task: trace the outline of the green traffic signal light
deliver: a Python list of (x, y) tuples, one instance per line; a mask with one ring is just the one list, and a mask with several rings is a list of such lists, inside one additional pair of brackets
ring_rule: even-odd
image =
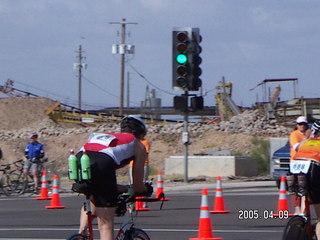
[(177, 63), (181, 64), (185, 64), (186, 63), (188, 59), (186, 55), (184, 54), (181, 54), (177, 55), (176, 59)]

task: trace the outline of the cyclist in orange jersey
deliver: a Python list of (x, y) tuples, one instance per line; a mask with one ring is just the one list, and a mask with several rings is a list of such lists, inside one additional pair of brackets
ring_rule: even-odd
[[(304, 181), (299, 180), (298, 184), (303, 186), (304, 189), (307, 188), (308, 195), (311, 204), (313, 204), (317, 218), (316, 231), (317, 239), (320, 239), (320, 121), (316, 120), (313, 124), (311, 128), (311, 133), (310, 138), (303, 143), (299, 148), (297, 152), (293, 157), (292, 162), (296, 160), (303, 160), (296, 164), (297, 168), (301, 168), (301, 172), (305, 171), (307, 173), (297, 176)], [(305, 195), (304, 191), (300, 191), (300, 195), (304, 196)], [(304, 209), (302, 209), (300, 214), (304, 214)], [(291, 172), (295, 170), (290, 168)], [(298, 192), (300, 187), (298, 185)]]

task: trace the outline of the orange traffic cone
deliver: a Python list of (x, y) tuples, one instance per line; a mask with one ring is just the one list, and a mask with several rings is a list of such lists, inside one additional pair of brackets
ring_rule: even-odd
[(48, 200), (52, 199), (52, 198), (48, 196), (48, 183), (46, 179), (47, 173), (48, 172), (44, 171), (42, 172), (41, 187), (41, 191), (40, 196), (35, 198), (37, 200)]
[(59, 190), (59, 186), (58, 179), (59, 179), (58, 175), (54, 175), (53, 185), (52, 190), (52, 195), (51, 204), (52, 205), (44, 207), (47, 209), (62, 209), (66, 207), (61, 205), (60, 204)]
[(150, 208), (145, 207), (143, 206), (143, 202), (141, 201), (139, 201), (139, 199), (142, 199), (142, 197), (136, 197), (136, 199), (138, 199), (135, 204), (135, 210), (138, 211), (150, 211)]
[(199, 226), (198, 237), (196, 238), (189, 238), (189, 240), (223, 240), (220, 237), (216, 238), (213, 237), (212, 229), (211, 224), (212, 226), (211, 220), (209, 216), (209, 211), (208, 202), (207, 197), (208, 199), (208, 192), (207, 188), (203, 188), (202, 190), (202, 194), (200, 211)]
[(220, 213), (228, 213), (231, 211), (224, 209), (224, 199), (222, 195), (222, 191), (221, 176), (218, 176), (217, 179), (216, 193), (215, 198), (214, 209), (209, 212), (213, 214)]
[[(163, 182), (162, 175), (162, 171), (158, 171), (158, 177), (157, 184), (157, 188), (155, 197), (158, 198), (163, 194), (164, 194)], [(164, 199), (162, 196), (161, 200), (164, 201), (168, 201), (169, 199), (164, 197)]]
[[(287, 195), (286, 184), (286, 177), (284, 176), (282, 176), (280, 182), (279, 197), (278, 202), (278, 206), (277, 211), (273, 216), (277, 217), (280, 215), (278, 214), (283, 215), (283, 212), (287, 211), (288, 213), (289, 211), (288, 203), (286, 195)], [(295, 214), (288, 214), (288, 216), (292, 216)]]

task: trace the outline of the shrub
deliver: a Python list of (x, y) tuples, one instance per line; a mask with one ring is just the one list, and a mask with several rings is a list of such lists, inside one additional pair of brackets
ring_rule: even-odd
[(258, 173), (260, 174), (264, 174), (268, 173), (269, 169), (270, 154), (269, 151), (270, 147), (269, 145), (269, 141), (255, 136), (256, 137), (253, 137), (251, 141), (255, 146), (251, 151), (250, 154), (251, 157), (257, 160), (258, 169)]

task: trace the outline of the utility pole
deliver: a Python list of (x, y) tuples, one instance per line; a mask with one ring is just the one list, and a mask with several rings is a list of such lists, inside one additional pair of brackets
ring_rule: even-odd
[(82, 78), (82, 68), (86, 69), (87, 65), (88, 64), (83, 63), (83, 60), (86, 58), (81, 54), (85, 51), (82, 51), (82, 47), (83, 46), (79, 45), (79, 50), (75, 52), (78, 53), (77, 60), (76, 64), (75, 62), (74, 65), (74, 69), (78, 69), (78, 108), (81, 109), (81, 103), (82, 99), (81, 98)]
[(126, 96), (127, 103), (127, 107), (129, 107), (130, 103), (130, 74), (131, 73), (127, 72), (127, 98)]
[(117, 51), (121, 56), (121, 60), (120, 79), (120, 98), (119, 115), (123, 115), (124, 95), (124, 82), (125, 64), (125, 56), (127, 52), (128, 49), (127, 48), (125, 36), (126, 38), (126, 25), (129, 24), (136, 24), (138, 23), (131, 22), (127, 22), (125, 18), (123, 18), (121, 22), (110, 22), (110, 24), (120, 24), (121, 26), (121, 42), (119, 51)]

